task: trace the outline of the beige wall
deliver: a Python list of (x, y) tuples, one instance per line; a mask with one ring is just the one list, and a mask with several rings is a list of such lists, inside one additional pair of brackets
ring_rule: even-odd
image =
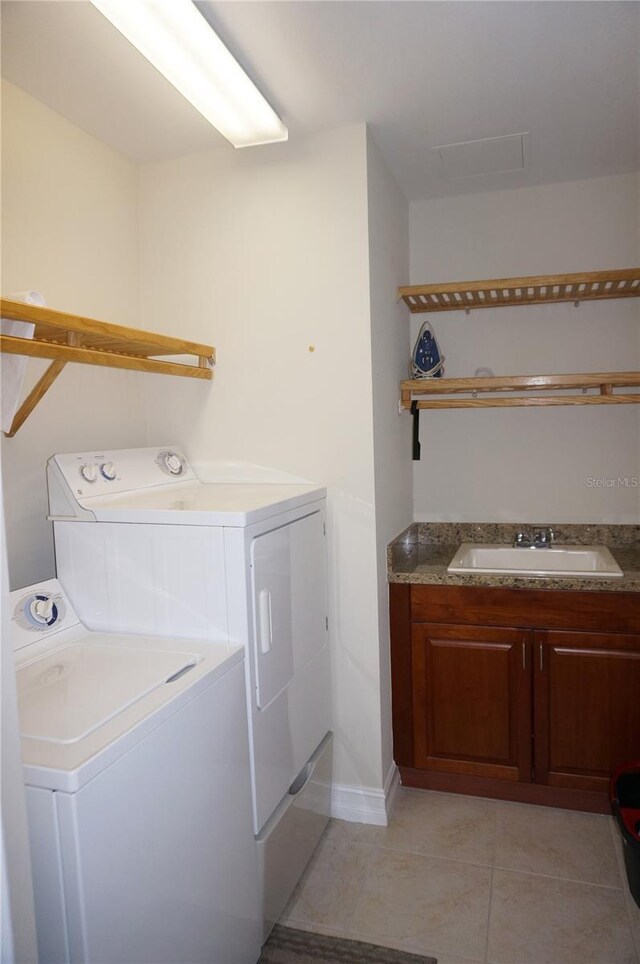
[[(138, 300), (137, 176), (136, 166), (14, 86), (2, 82), (2, 291), (5, 295), (28, 289), (40, 290), (51, 307), (141, 327)], [(143, 444), (145, 435), (140, 375), (69, 364), (14, 439), (2, 439), (4, 492), (11, 589), (54, 576), (53, 544), (47, 514), (45, 463), (50, 454), (96, 447), (124, 447)], [(24, 390), (38, 379), (47, 363), (30, 360)]]
[(392, 734), (391, 721), (388, 589), (386, 567), (386, 545), (412, 521), (412, 489), (411, 426), (409, 420), (398, 412), (398, 382), (406, 377), (409, 348), (408, 320), (404, 306), (396, 300), (397, 286), (405, 284), (409, 269), (409, 207), (372, 138), (368, 134), (367, 145), (368, 219), (373, 400), (375, 496), (378, 601), (378, 629), (380, 649), (380, 678), (383, 775), (387, 774), (392, 763)]
[[(600, 487), (588, 484), (590, 478), (632, 479), (640, 477), (640, 417), (635, 406), (423, 412), (421, 417), (422, 461), (414, 467), (414, 507), (416, 520), (458, 520), (638, 522), (640, 489), (630, 486)], [(411, 284), (636, 266), (638, 259), (638, 176), (628, 175), (437, 200), (411, 204)], [(498, 375), (639, 369), (638, 317), (640, 305), (635, 300), (561, 305), (448, 313), (430, 317), (446, 359), (446, 376), (472, 376), (477, 367), (490, 367)], [(412, 318), (413, 338), (419, 327), (421, 315)]]
[(329, 495), (330, 628), (333, 672), (337, 783), (378, 787), (382, 785), (380, 670), (378, 622), (367, 212), (366, 128), (357, 126), (248, 152), (219, 151), (143, 167), (141, 179), (142, 311), (159, 329), (179, 333), (182, 324), (192, 337), (216, 345), (219, 365), (210, 390), (156, 378), (147, 380), (150, 442), (182, 441), (192, 459), (245, 459), (328, 485)]

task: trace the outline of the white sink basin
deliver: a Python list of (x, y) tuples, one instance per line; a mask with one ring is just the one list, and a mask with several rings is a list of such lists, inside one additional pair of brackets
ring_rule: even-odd
[(467, 543), (460, 546), (448, 568), (448, 573), (477, 574), (518, 574), (532, 577), (551, 576), (560, 576), (602, 578), (620, 578), (623, 574), (607, 547), (593, 546), (558, 546), (551, 548), (523, 548), (500, 544), (473, 544)]

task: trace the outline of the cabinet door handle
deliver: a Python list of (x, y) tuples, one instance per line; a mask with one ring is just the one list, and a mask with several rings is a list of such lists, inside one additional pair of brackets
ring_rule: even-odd
[(523, 639), (522, 644), (522, 666), (523, 670), (526, 670), (526, 643)]
[(541, 672), (545, 671), (544, 670), (543, 661), (543, 645), (539, 643), (539, 667)]

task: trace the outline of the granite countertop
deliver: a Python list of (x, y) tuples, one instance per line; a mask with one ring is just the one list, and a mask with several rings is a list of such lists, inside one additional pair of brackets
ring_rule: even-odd
[(537, 589), (640, 592), (640, 525), (607, 525), (551, 524), (554, 531), (556, 544), (600, 545), (607, 546), (625, 575), (621, 578), (563, 577), (559, 576), (542, 577), (505, 575), (448, 574), (447, 568), (461, 543), (502, 543), (510, 545), (517, 530), (544, 528), (550, 523), (413, 523), (387, 547), (388, 582), (395, 583), (430, 584), (460, 586), (492, 586)]

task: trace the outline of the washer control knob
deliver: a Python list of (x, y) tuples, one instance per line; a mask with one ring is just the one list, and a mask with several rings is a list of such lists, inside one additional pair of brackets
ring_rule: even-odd
[(25, 614), (29, 622), (36, 628), (41, 628), (52, 626), (56, 621), (58, 617), (58, 612), (52, 597), (41, 594), (37, 594), (28, 602)]
[(36, 597), (31, 604), (31, 613), (35, 621), (40, 623), (47, 624), (50, 622), (53, 612), (53, 600), (49, 597)]
[(163, 460), (164, 464), (169, 473), (173, 475), (180, 475), (183, 471), (183, 464), (182, 460), (178, 454), (174, 452), (168, 452), (164, 455)]
[(14, 612), (14, 617), (18, 626), (30, 633), (35, 630), (39, 633), (45, 633), (49, 630), (59, 627), (66, 615), (66, 608), (61, 594), (55, 595), (46, 590), (31, 593), (19, 600)]
[(116, 467), (112, 461), (107, 461), (101, 464), (100, 469), (102, 475), (106, 480), (113, 481), (116, 477)]
[(94, 483), (97, 479), (97, 466), (93, 463), (88, 463), (82, 465), (79, 470), (82, 477), (86, 482), (90, 483)]

